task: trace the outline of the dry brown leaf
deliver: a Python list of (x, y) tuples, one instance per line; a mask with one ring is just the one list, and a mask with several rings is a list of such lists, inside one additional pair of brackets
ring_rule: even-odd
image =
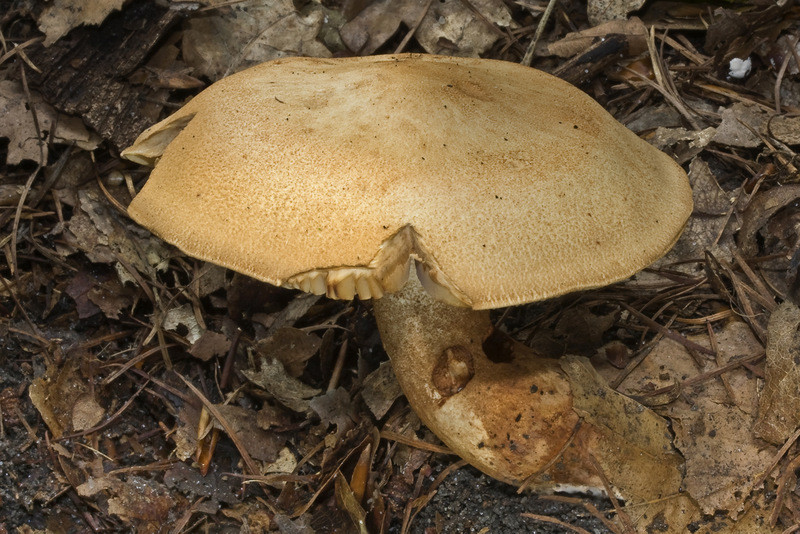
[(768, 115), (759, 107), (738, 102), (721, 112), (722, 120), (711, 140), (717, 144), (748, 148), (753, 148), (761, 145), (762, 141), (754, 132), (761, 132), (767, 123)]
[(33, 380), (29, 388), (29, 395), (31, 400), (50, 430), (53, 437), (57, 439), (72, 428), (73, 416), (73, 409), (78, 399), (89, 392), (87, 379), (81, 374), (82, 360), (92, 357), (87, 353), (78, 351), (69, 351), (62, 366), (49, 365), (44, 375)]
[[(510, 28), (514, 26), (510, 13), (501, 0), (472, 0), (469, 4), (484, 17), (478, 17), (462, 0), (442, 0), (432, 3), (414, 34), (414, 38), (428, 53), (448, 55), (477, 57), (486, 51), (498, 38), (498, 32), (491, 27), (490, 23), (502, 28)], [(402, 23), (408, 28), (414, 27), (427, 3), (423, 0), (377, 0), (361, 11), (357, 16), (342, 27), (340, 33), (345, 44), (354, 52), (360, 55), (368, 55), (373, 53), (396, 33)]]
[(75, 302), (79, 318), (88, 318), (102, 311), (107, 318), (117, 319), (123, 309), (131, 306), (131, 299), (126, 290), (115, 275), (108, 272), (89, 272), (82, 270), (76, 273), (65, 289), (65, 293), (71, 297)]
[(568, 58), (578, 54), (591, 46), (598, 38), (602, 38), (610, 34), (620, 34), (628, 37), (628, 55), (637, 56), (647, 49), (647, 28), (637, 16), (626, 20), (612, 20), (588, 29), (569, 33), (561, 39), (552, 43), (547, 46), (548, 53), (564, 58)]
[(698, 157), (691, 162), (689, 174), (693, 197), (694, 207), (693, 214), (707, 217), (712, 216), (723, 216), (728, 213), (732, 205), (733, 193), (724, 191), (719, 185), (714, 175), (707, 164), (702, 158)]
[(203, 361), (207, 361), (217, 356), (221, 356), (227, 353), (231, 345), (231, 341), (223, 334), (207, 330), (206, 329), (188, 351), (191, 355)]
[(367, 534), (366, 519), (366, 513), (359, 502), (343, 474), (339, 472), (336, 477), (335, 482), (335, 492), (336, 502), (340, 510), (345, 511), (353, 523), (360, 534)]
[(319, 394), (321, 390), (309, 386), (289, 375), (281, 362), (274, 358), (259, 358), (259, 370), (243, 370), (242, 372), (246, 378), (272, 395), (279, 402), (290, 409), (297, 412), (305, 412), (309, 410), (309, 400)]
[(273, 429), (279, 431), (290, 426), (291, 422), (289, 415), (283, 410), (278, 407), (265, 403), (256, 415), (256, 422), (259, 427), (265, 430)]
[[(736, 368), (720, 378), (713, 378), (681, 390), (681, 395), (658, 411), (670, 419), (675, 436), (675, 445), (684, 456), (686, 468), (683, 487), (700, 506), (704, 513), (713, 513), (720, 510), (736, 513), (733, 509), (741, 497), (740, 493), (750, 481), (761, 475), (775, 453), (775, 448), (767, 447), (753, 435), (757, 401), (757, 385), (744, 368)], [(719, 354), (717, 361), (709, 361), (702, 370), (681, 344), (667, 338), (662, 339), (643, 362), (628, 376), (619, 389), (627, 394), (636, 395), (675, 384), (736, 359), (761, 353), (763, 349), (745, 323), (733, 320), (716, 337)], [(709, 347), (708, 335), (688, 336), (690, 341)], [(724, 385), (723, 380), (728, 382), (730, 390)]]
[[(606, 476), (616, 491), (630, 502), (647, 507), (644, 503), (677, 494), (681, 483), (680, 467), (683, 461), (672, 447), (667, 421), (634, 400), (610, 388), (586, 358), (566, 354), (558, 361), (568, 376), (574, 397), (574, 409), (580, 416), (584, 425), (592, 425), (600, 435), (595, 451), (602, 451), (602, 454), (594, 453)], [(653, 510), (646, 510), (645, 515), (654, 515)]]
[[(230, 405), (216, 405), (217, 409), (228, 424), (229, 428), (236, 434), (240, 442), (252, 457), (263, 462), (272, 462), (276, 460), (279, 452), (283, 446), (283, 440), (274, 432), (268, 431), (259, 427), (253, 410), (238, 406)], [(225, 429), (214, 419), (214, 426), (224, 433)]]
[(262, 357), (279, 359), (290, 376), (297, 378), (303, 373), (307, 361), (317, 353), (321, 344), (321, 339), (317, 336), (292, 327), (281, 327), (272, 336), (257, 343), (256, 350)]
[(674, 130), (680, 127), (682, 121), (680, 113), (672, 106), (667, 104), (653, 106), (647, 106), (642, 108), (630, 116), (630, 118), (625, 122), (625, 126), (637, 133), (653, 131), (660, 127), (664, 127), (668, 130)]
[[(273, 335), (281, 328), (294, 325), (296, 321), (302, 317), (322, 298), (321, 295), (315, 295), (311, 293), (299, 292), (294, 297), (281, 311), (271, 316), (268, 325), (267, 336)], [(265, 286), (272, 287), (267, 284), (261, 284)]]
[(383, 362), (376, 370), (372, 372), (365, 378), (361, 394), (364, 401), (376, 419), (382, 419), (386, 414), (394, 403), (402, 394), (400, 387), (396, 380), (390, 362)]
[(379, 0), (372, 3), (358, 13), (356, 17), (343, 25), (340, 31), (343, 42), (350, 50), (359, 55), (370, 55), (393, 36), (397, 32), (404, 17), (418, 19), (425, 4), (417, 0), (403, 0), (397, 1)]
[(250, 534), (267, 534), (271, 531), (270, 527), (272, 514), (267, 506), (256, 500), (237, 504), (229, 508), (221, 510), (223, 515), (241, 522), (247, 525), (247, 531)]
[[(676, 268), (674, 264), (688, 260), (701, 260), (707, 251), (711, 251), (717, 258), (731, 258), (730, 250), (735, 246), (733, 241), (734, 233), (739, 227), (736, 219), (727, 215), (736, 192), (726, 192), (720, 188), (715, 176), (704, 159), (697, 157), (690, 163), (688, 176), (693, 189), (694, 210), (676, 244), (661, 260), (657, 261), (655, 265), (667, 265), (671, 268)], [(692, 273), (696, 263), (686, 263), (678, 267)], [(636, 278), (644, 281), (648, 280), (648, 273), (640, 273)]]
[[(262, 474), (277, 473), (295, 473), (298, 465), (297, 459), (292, 451), (289, 447), (283, 447), (278, 453), (275, 461), (265, 464)], [(276, 487), (283, 487), (285, 482), (273, 482), (272, 485)]]
[(183, 38), (183, 57), (187, 64), (195, 69), (195, 74), (209, 77), (213, 81), (249, 66), (282, 57), (295, 56), (329, 57), (331, 52), (315, 39), (322, 26), (322, 13), (316, 10), (303, 17), (297, 12), (291, 0), (249, 0), (218, 8), (211, 14), (198, 15), (189, 20)]
[(758, 419), (755, 428), (756, 435), (776, 445), (782, 445), (797, 428), (800, 423), (800, 367), (797, 363), (800, 359), (800, 309), (790, 302), (786, 301), (775, 310), (770, 317), (768, 325), (768, 339), (766, 354), (765, 386), (759, 401)]
[[(760, 54), (773, 65), (781, 65), (788, 55), (791, 59), (796, 53), (800, 53), (800, 42), (798, 42), (797, 37), (790, 32), (783, 33), (776, 39), (774, 39), (774, 33), (765, 39), (767, 43), (771, 44), (770, 48), (763, 47), (755, 51)], [(790, 76), (797, 75), (800, 71), (800, 65), (795, 61), (789, 60), (785, 75)], [(780, 24), (771, 25), (767, 31), (770, 33), (780, 31), (781, 26), (785, 24), (791, 24), (790, 20), (782, 20)], [(791, 51), (794, 47), (794, 53)]]
[(694, 534), (786, 534), (787, 530), (780, 525), (770, 526), (769, 521), (774, 502), (772, 496), (766, 496), (760, 492), (754, 499), (754, 501), (741, 516), (734, 520), (724, 516), (705, 517), (704, 521), (695, 523), (697, 530), (690, 531)]
[(585, 356), (592, 356), (603, 344), (603, 336), (611, 328), (618, 317), (618, 312), (614, 310), (607, 313), (597, 313), (589, 306), (582, 303), (569, 307), (562, 311), (554, 328), (538, 328), (534, 329), (527, 343), (539, 354), (549, 357), (559, 357), (567, 353)]
[(335, 424), (337, 428), (336, 435), (337, 439), (342, 439), (345, 433), (352, 427), (356, 417), (356, 413), (351, 399), (346, 390), (342, 388), (338, 388), (313, 398), (309, 403), (312, 410), (317, 413), (324, 424)]
[(125, 283), (134, 280), (119, 260), (141, 272), (147, 273), (167, 269), (169, 252), (164, 242), (138, 227), (115, 211), (97, 189), (80, 189), (77, 195), (77, 208), (68, 223), (68, 231), (64, 235), (64, 242), (83, 252), (90, 261), (97, 263), (109, 263), (114, 265), (121, 282)]
[(72, 409), (72, 428), (76, 431), (82, 431), (93, 427), (100, 422), (105, 414), (105, 410), (97, 401), (94, 392), (86, 392), (77, 398)]
[(609, 21), (627, 18), (628, 14), (641, 8), (644, 4), (646, 0), (588, 0), (587, 11), (590, 24), (596, 26)]
[[(39, 161), (41, 153), (45, 164), (48, 156), (47, 137), (50, 133), (51, 128), (55, 127), (52, 137), (56, 143), (65, 144), (73, 143), (86, 150), (93, 150), (99, 145), (100, 139), (96, 134), (90, 133), (79, 119), (57, 113), (52, 107), (45, 103), (37, 93), (31, 93), (31, 101), (29, 102), (19, 82), (8, 80), (0, 80), (0, 115), (3, 119), (0, 123), (0, 137), (5, 137), (10, 139), (6, 160), (8, 164), (14, 165), (26, 160)], [(30, 107), (35, 110), (43, 142), (40, 153), (39, 140)]]
[(186, 461), (194, 455), (197, 449), (198, 432), (199, 422), (200, 410), (190, 404), (184, 404), (178, 412), (177, 418), (179, 422), (175, 431), (169, 435), (175, 444), (175, 449), (173, 453), (179, 460)]
[(699, 131), (693, 131), (682, 128), (667, 128), (659, 127), (650, 138), (646, 140), (661, 150), (669, 148), (679, 142), (687, 142), (693, 147), (701, 149), (709, 144), (717, 131), (713, 128), (709, 128)]
[(193, 501), (197, 501), (198, 497), (203, 497), (203, 501), (195, 505), (195, 510), (200, 513), (215, 514), (220, 507), (221, 503), (231, 505), (241, 502), (237, 494), (241, 489), (241, 481), (234, 477), (226, 476), (217, 470), (212, 470), (205, 475), (201, 474), (199, 469), (183, 462), (177, 462), (164, 473), (164, 484), (168, 487), (176, 490)]
[(198, 285), (197, 290), (197, 296), (203, 298), (226, 286), (226, 269), (217, 265), (208, 262), (204, 262), (199, 270), (196, 280)]
[(188, 342), (193, 344), (198, 341), (201, 335), (201, 328), (195, 316), (194, 309), (190, 303), (172, 308), (164, 315), (163, 321), (161, 326), (166, 330), (175, 332), (184, 337)]
[(788, 145), (800, 145), (800, 116), (775, 116), (772, 120), (768, 121), (766, 129), (769, 135), (782, 142)]
[(300, 517), (293, 519), (283, 514), (278, 513), (273, 516), (273, 521), (281, 534), (316, 534), (315, 530), (311, 525), (311, 518), (308, 513), (304, 513)]
[(118, 319), (123, 309), (129, 308), (131, 304), (131, 299), (120, 281), (117, 277), (102, 276), (99, 284), (88, 291), (87, 295), (88, 299), (100, 309), (107, 318), (114, 319)]
[(72, 29), (82, 25), (98, 25), (112, 12), (120, 9), (126, 0), (93, 0), (89, 2), (82, 0), (54, 0), (52, 4), (48, 5), (41, 13), (38, 20), (38, 27), (46, 36), (43, 46), (49, 46)]
[(178, 493), (170, 491), (165, 485), (154, 480), (134, 475), (128, 477), (124, 482), (111, 477), (111, 483), (107, 490), (110, 495), (108, 502), (108, 512), (132, 523), (136, 532), (159, 532), (163, 524), (169, 524), (177, 520), (182, 510), (187, 504), (186, 499)]
[(756, 256), (759, 251), (759, 243), (758, 234), (762, 232), (769, 220), (784, 208), (794, 203), (800, 196), (800, 184), (783, 184), (779, 187), (774, 187), (765, 191), (761, 191), (751, 199), (742, 215), (742, 221), (741, 228), (737, 235), (736, 241), (744, 256)]
[(606, 313), (594, 312), (590, 306), (581, 303), (564, 310), (553, 330), (554, 334), (568, 353), (588, 356), (594, 353), (602, 344), (603, 337), (618, 319), (618, 310), (613, 310)]
[(780, 89), (781, 106), (790, 107), (796, 110), (800, 108), (800, 81), (796, 81), (792, 79), (783, 79)]
[(11, 184), (0, 184), (0, 206), (16, 206), (18, 203), (25, 188), (23, 185)]
[(80, 319), (91, 317), (101, 310), (88, 298), (88, 293), (94, 286), (95, 282), (87, 272), (83, 271), (78, 271), (67, 286), (64, 292), (72, 298), (76, 305), (76, 311)]
[[(695, 205), (692, 216), (689, 220), (677, 243), (664, 259), (665, 263), (673, 263), (677, 261), (703, 258), (706, 250), (710, 250), (721, 257), (729, 257), (728, 253), (723, 251), (732, 244), (732, 236), (733, 224), (726, 215), (732, 204), (731, 200), (732, 194), (726, 192), (721, 189), (707, 163), (701, 157), (697, 157), (691, 162), (688, 173), (693, 192), (693, 198)], [(731, 231), (723, 234), (725, 239), (718, 239), (726, 225), (730, 227)]]
[(516, 26), (505, 4), (500, 0), (472, 0), (468, 3), (483, 16), (478, 16), (461, 0), (440, 0), (432, 4), (414, 36), (418, 43), (428, 52), (434, 54), (468, 56), (477, 57), (484, 53), (498, 38), (499, 32), (489, 25), (492, 24), (500, 28), (512, 28)]

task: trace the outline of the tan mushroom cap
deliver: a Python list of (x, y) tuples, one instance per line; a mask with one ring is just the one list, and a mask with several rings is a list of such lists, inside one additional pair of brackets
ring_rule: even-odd
[(630, 132), (582, 91), (544, 72), (503, 61), (404, 54), (342, 59), (286, 58), (253, 67), (213, 84), (175, 114), (145, 131), (122, 155), (138, 163), (157, 163), (152, 176), (128, 209), (132, 218), (190, 255), (234, 269), (264, 281), (343, 298), (378, 297), (403, 285), (410, 257), (420, 262), (422, 274), (450, 290), (455, 299), (478, 310), (518, 304), (625, 279), (663, 255), (677, 238), (693, 206), (686, 174), (673, 160)]

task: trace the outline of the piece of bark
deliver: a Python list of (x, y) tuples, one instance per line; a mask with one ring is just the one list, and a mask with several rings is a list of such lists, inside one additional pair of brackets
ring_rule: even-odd
[(39, 48), (30, 53), (31, 61), (41, 70), (41, 74), (31, 70), (28, 75), (31, 85), (39, 89), (45, 100), (58, 110), (68, 114), (80, 116), (85, 123), (119, 148), (123, 148), (132, 143), (140, 132), (156, 120), (161, 106), (143, 105), (143, 100), (153, 96), (154, 90), (148, 87), (130, 84), (125, 77), (133, 72), (157, 46), (160, 40), (180, 18), (180, 13), (160, 6), (153, 2), (133, 2), (122, 11), (112, 14), (100, 26), (77, 28), (48, 48)]
[(628, 40), (626, 36), (619, 34), (609, 34), (603, 37), (596, 37), (594, 43), (582, 53), (576, 56), (556, 69), (552, 74), (574, 85), (579, 85), (594, 78), (597, 73), (603, 70), (618, 59), (620, 53), (624, 53), (628, 46)]

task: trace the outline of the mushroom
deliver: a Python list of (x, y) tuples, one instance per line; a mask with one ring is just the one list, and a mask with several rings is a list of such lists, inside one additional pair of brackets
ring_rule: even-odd
[(591, 435), (575, 448), (579, 420), (573, 381), (558, 360), (545, 358), (493, 328), (487, 310), (536, 301), (625, 279), (660, 258), (676, 241), (693, 207), (687, 176), (675, 162), (624, 127), (587, 95), (554, 76), (507, 61), (404, 54), (340, 59), (286, 58), (252, 67), (213, 84), (170, 117), (146, 130), (122, 156), (156, 168), (127, 211), (133, 219), (186, 253), (274, 284), (341, 299), (375, 299), (374, 311), (385, 348), (402, 389), (419, 417), (450, 449), (493, 477), (515, 484), (548, 470), (550, 481), (597, 485), (597, 476), (575, 474), (583, 469), (554, 468), (554, 460), (602, 454)]

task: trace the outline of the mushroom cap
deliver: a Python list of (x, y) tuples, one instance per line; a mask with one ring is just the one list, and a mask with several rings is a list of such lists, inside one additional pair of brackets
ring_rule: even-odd
[(669, 157), (629, 131), (582, 91), (551, 75), (513, 63), (481, 59), (405, 54), (340, 59), (286, 58), (255, 66), (213, 84), (173, 115), (145, 131), (122, 156), (156, 167), (128, 210), (133, 219), (188, 254), (272, 283), (345, 298), (371, 298), (402, 287), (412, 258), (429, 286), (444, 288), (462, 304), (481, 309), (525, 303), (623, 280), (658, 259), (677, 239), (693, 207), (686, 173)]

